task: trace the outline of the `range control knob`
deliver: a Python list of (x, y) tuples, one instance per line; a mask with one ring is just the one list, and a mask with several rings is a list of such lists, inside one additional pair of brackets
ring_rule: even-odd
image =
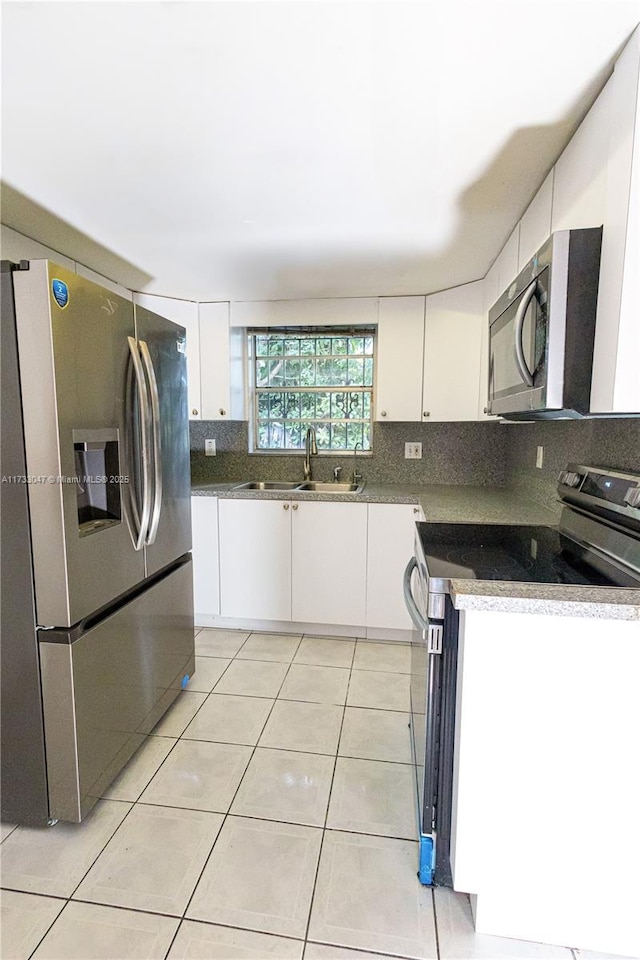
[(624, 501), (630, 506), (635, 508), (640, 507), (640, 487), (630, 487), (627, 491), (624, 496)]
[(558, 479), (561, 484), (574, 488), (578, 486), (582, 478), (580, 474), (570, 471), (562, 471), (560, 474)]

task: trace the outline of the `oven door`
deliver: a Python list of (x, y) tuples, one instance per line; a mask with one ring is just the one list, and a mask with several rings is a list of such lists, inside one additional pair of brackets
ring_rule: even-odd
[[(435, 824), (438, 783), (441, 672), (443, 623), (427, 619), (428, 600), (426, 571), (417, 557), (412, 557), (405, 571), (403, 586), (406, 606), (413, 623), (411, 659), (411, 730), (413, 759), (415, 771), (420, 855), (418, 877), (423, 884), (432, 884), (435, 867)], [(420, 552), (416, 547), (416, 555), (420, 558)]]
[(550, 400), (547, 395), (548, 377), (548, 307), (550, 267), (546, 267), (509, 305), (490, 325), (489, 338), (489, 397), (488, 412), (493, 415), (547, 409)]

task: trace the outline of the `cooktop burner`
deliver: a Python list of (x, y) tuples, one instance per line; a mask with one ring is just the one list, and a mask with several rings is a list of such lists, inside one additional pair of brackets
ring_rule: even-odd
[(497, 580), (555, 584), (607, 586), (638, 586), (637, 581), (629, 578), (614, 565), (596, 557), (565, 536), (556, 527), (494, 524), (456, 524), (420, 522), (417, 526), (429, 577), (447, 579)]

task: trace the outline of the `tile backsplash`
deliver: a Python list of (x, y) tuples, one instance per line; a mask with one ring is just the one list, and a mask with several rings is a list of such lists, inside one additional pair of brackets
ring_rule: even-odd
[[(505, 469), (505, 483), (515, 492), (553, 509), (559, 514), (556, 487), (558, 474), (570, 461), (592, 466), (606, 466), (623, 471), (640, 472), (640, 418), (610, 418), (567, 421), (563, 420), (504, 424), (506, 460)], [(541, 469), (536, 468), (536, 453), (538, 445), (544, 448), (543, 465)]]
[[(413, 423), (373, 424), (373, 454), (358, 456), (358, 470), (367, 481), (380, 483), (444, 483), (448, 484), (501, 485), (505, 482), (505, 431), (502, 425), (489, 422), (454, 422), (429, 424)], [(302, 479), (302, 454), (248, 454), (248, 425), (246, 421), (191, 421), (191, 477), (194, 483), (236, 481), (253, 479), (270, 480)], [(354, 468), (354, 455), (330, 456), (321, 455), (313, 459), (313, 476), (319, 480), (332, 480), (334, 467), (342, 466), (344, 479), (349, 478)], [(410, 441), (422, 442), (422, 460), (405, 460), (404, 443)], [(216, 438), (217, 457), (204, 457), (204, 438)]]
[[(379, 483), (434, 483), (507, 487), (524, 498), (536, 501), (559, 513), (556, 495), (557, 474), (570, 461), (640, 472), (640, 419), (612, 418), (599, 420), (543, 421), (528, 423), (469, 422), (433, 423), (375, 423), (373, 431), (373, 454), (358, 457), (358, 470), (367, 481)], [(238, 481), (253, 479), (270, 480), (302, 479), (302, 454), (248, 454), (248, 425), (246, 421), (191, 421), (191, 477), (194, 483)], [(343, 479), (349, 479), (354, 467), (354, 456), (320, 456), (313, 459), (313, 476), (320, 480), (332, 479), (334, 466), (343, 466)], [(422, 460), (405, 460), (404, 443), (410, 441), (422, 442)], [(216, 438), (217, 457), (204, 457), (204, 438)], [(543, 469), (535, 468), (537, 446), (544, 447)]]

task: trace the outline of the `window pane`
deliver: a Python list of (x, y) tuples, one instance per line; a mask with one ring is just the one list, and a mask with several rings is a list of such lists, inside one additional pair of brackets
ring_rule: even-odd
[(256, 363), (256, 386), (264, 386), (268, 385), (269, 371), (269, 362), (265, 360), (258, 360)]
[(330, 418), (331, 414), (331, 393), (318, 393), (315, 395), (316, 399), (316, 418)]
[(282, 386), (284, 382), (284, 361), (281, 359), (269, 360), (269, 386)]
[(331, 386), (333, 383), (333, 364), (332, 360), (325, 360), (321, 359), (317, 361), (316, 370), (317, 382), (318, 386)]
[(316, 430), (317, 446), (321, 449), (330, 449), (330, 424), (316, 424)]
[(316, 366), (314, 360), (301, 359), (300, 364), (300, 386), (315, 386), (315, 378)]
[(303, 445), (302, 429), (299, 422), (286, 423), (286, 430), (285, 447), (288, 449), (300, 449)]
[(256, 333), (253, 342), (255, 397), (254, 404), (256, 449), (299, 450), (303, 448), (306, 431), (311, 424), (316, 426), (318, 447), (323, 450), (349, 451), (358, 443), (368, 450), (371, 445), (371, 432), (374, 338), (371, 334), (348, 336), (337, 331), (326, 335), (305, 336), (292, 333), (268, 334)]
[(296, 359), (292, 360), (288, 358), (285, 363), (285, 381), (288, 386), (298, 386), (300, 378), (300, 361)]
[(346, 424), (332, 424), (332, 438), (331, 445), (333, 449), (344, 449), (346, 444)]
[(285, 431), (283, 423), (271, 422), (269, 426), (269, 446), (276, 449), (280, 449), (284, 448), (284, 443)]
[(287, 419), (299, 419), (300, 415), (300, 395), (295, 393), (287, 393), (285, 403), (285, 415)]
[(302, 394), (301, 399), (301, 417), (307, 419), (312, 419), (316, 417), (316, 394), (312, 393), (308, 394)]
[(347, 416), (347, 395), (344, 393), (334, 393), (332, 396), (331, 415), (333, 419), (345, 419)]
[(333, 384), (337, 386), (347, 385), (347, 367), (348, 361), (346, 359), (335, 359), (333, 363)]
[(364, 384), (364, 363), (370, 361), (365, 361), (361, 359), (349, 359), (348, 364), (348, 383), (354, 385), (358, 385), (360, 386)]
[(274, 393), (270, 395), (270, 406), (269, 415), (271, 419), (278, 419), (284, 416), (283, 394), (278, 393)]
[(261, 419), (267, 419), (269, 416), (269, 398), (268, 394), (260, 393), (258, 396), (258, 417)]

